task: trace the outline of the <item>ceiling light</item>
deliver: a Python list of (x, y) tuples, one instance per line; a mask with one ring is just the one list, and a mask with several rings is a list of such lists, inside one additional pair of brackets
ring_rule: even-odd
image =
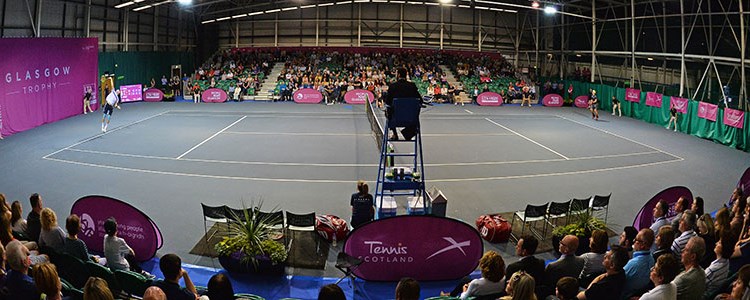
[(653, 61), (654, 59), (652, 57), (648, 57), (647, 60), (649, 61)]
[(188, 5), (192, 4), (192, 0), (178, 0), (177, 2), (181, 5)]
[(115, 6), (115, 8), (121, 8), (131, 5), (136, 3), (132, 1), (131, 1), (123, 3), (122, 3)]
[(539, 2), (535, 1), (532, 1), (531, 7), (536, 8), (534, 9), (539, 8), (540, 5)]
[(557, 10), (554, 6), (548, 6), (544, 8), (544, 9), (545, 14), (552, 15), (550, 14), (554, 14), (558, 11)]
[(133, 11), (138, 11), (150, 8), (151, 7), (153, 6), (151, 5), (147, 5), (145, 6), (144, 6), (133, 9)]
[(439, 0), (440, 3), (447, 4), (452, 2), (452, 0)]

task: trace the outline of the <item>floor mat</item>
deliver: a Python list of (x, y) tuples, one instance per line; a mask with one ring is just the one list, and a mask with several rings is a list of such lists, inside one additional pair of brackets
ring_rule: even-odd
[(214, 258), (218, 257), (216, 250), (214, 249), (214, 245), (220, 242), (226, 234), (227, 224), (225, 223), (214, 223), (204, 236), (201, 237), (189, 253), (195, 255), (204, 256)]

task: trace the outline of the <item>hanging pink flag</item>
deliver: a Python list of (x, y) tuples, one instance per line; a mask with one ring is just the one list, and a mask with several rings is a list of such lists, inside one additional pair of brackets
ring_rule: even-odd
[(744, 118), (744, 112), (742, 111), (729, 108), (725, 108), (724, 113), (724, 117), (723, 121), (726, 125), (741, 129), (743, 128)]
[(658, 107), (660, 108), (662, 104), (662, 94), (654, 92), (647, 92), (646, 97), (646, 105), (649, 106)]
[(625, 97), (626, 101), (635, 102), (640, 102), (640, 90), (636, 89), (628, 88), (626, 90), (626, 95)]
[(678, 112), (685, 114), (687, 113), (688, 103), (688, 99), (684, 98), (676, 97), (672, 96), (670, 100), (670, 105), (675, 108)]

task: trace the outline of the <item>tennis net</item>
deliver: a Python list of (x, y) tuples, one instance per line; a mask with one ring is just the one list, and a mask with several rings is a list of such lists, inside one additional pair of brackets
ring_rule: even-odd
[(381, 124), (379, 119), (376, 114), (376, 110), (372, 102), (367, 99), (365, 107), (366, 113), (371, 126), (371, 129), (378, 146), (378, 150), (382, 150), (382, 146), (384, 131), (383, 127)]

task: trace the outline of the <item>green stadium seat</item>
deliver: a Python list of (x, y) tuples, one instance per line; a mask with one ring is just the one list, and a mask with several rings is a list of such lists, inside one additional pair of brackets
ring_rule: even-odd
[(90, 275), (87, 269), (85, 262), (73, 256), (64, 253), (59, 255), (55, 263), (60, 277), (66, 280), (76, 288), (83, 288)]
[(255, 300), (264, 300), (266, 299), (262, 297), (257, 295), (244, 293), (238, 293), (234, 295), (236, 300), (237, 299), (241, 298), (242, 299)]
[(146, 277), (140, 274), (134, 272), (122, 270), (116, 270), (114, 273), (122, 289), (122, 291), (132, 296), (142, 297), (146, 289), (151, 285), (152, 281)]
[(73, 300), (82, 300), (83, 298), (83, 291), (80, 289), (75, 288), (72, 284), (61, 278), (62, 292), (63, 296), (68, 297)]
[(109, 287), (113, 294), (118, 294), (121, 288), (114, 273), (108, 268), (97, 263), (89, 260), (86, 264), (86, 268), (89, 273), (91, 277), (98, 277), (104, 279), (107, 283)]

